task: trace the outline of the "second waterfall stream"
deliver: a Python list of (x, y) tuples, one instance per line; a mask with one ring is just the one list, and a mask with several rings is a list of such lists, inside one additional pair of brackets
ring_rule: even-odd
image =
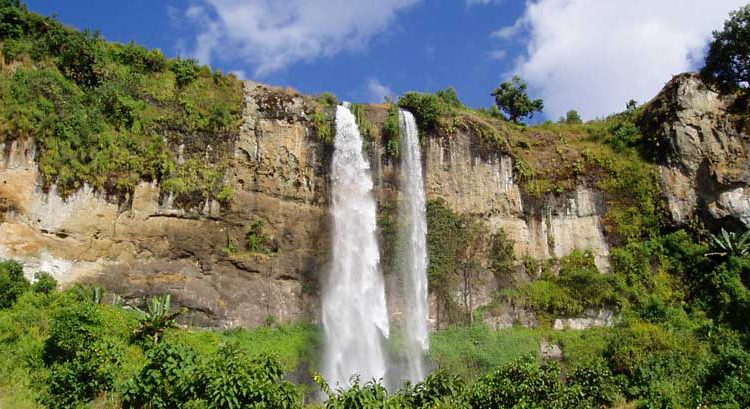
[(426, 240), (427, 229), (424, 184), (423, 178), (420, 145), (418, 130), (414, 116), (410, 112), (400, 110), (399, 115), (401, 131), (401, 167), (400, 184), (403, 197), (399, 206), (399, 242), (403, 247), (403, 255), (400, 266), (404, 288), (404, 310), (406, 379), (413, 383), (421, 381), (425, 377), (424, 356), (429, 347), (428, 316), (428, 296), (427, 269), (428, 260)]
[(389, 325), (383, 278), (380, 269), (380, 256), (377, 238), (376, 203), (373, 193), (373, 183), (369, 164), (362, 152), (363, 142), (354, 116), (346, 106), (338, 106), (336, 113), (336, 131), (331, 173), (331, 210), (333, 223), (332, 252), (332, 266), (323, 288), (322, 317), (326, 339), (323, 369), (327, 381), (333, 387), (347, 387), (351, 376), (358, 375), (362, 381), (385, 379), (387, 370), (386, 359), (382, 343), (383, 339), (389, 337)]

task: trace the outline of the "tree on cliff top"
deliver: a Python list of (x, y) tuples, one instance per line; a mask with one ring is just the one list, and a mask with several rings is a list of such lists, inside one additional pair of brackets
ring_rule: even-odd
[(522, 117), (531, 117), (535, 111), (542, 111), (543, 107), (543, 102), (541, 99), (531, 100), (526, 92), (527, 85), (523, 82), (519, 76), (514, 76), (511, 81), (503, 82), (492, 94), (495, 98), (496, 104), (498, 108), (507, 114), (513, 123), (519, 123)]
[(717, 83), (724, 88), (730, 89), (739, 86), (746, 89), (750, 83), (750, 4), (730, 13), (729, 19), (724, 24), (723, 30), (713, 32), (714, 39), (710, 46), (706, 59), (705, 66), (701, 72), (704, 77)]

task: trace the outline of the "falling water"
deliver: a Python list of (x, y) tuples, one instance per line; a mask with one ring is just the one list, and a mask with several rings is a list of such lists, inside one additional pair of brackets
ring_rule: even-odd
[(323, 289), (322, 316), (326, 339), (326, 347), (324, 361), (324, 374), (331, 387), (346, 387), (351, 376), (359, 375), (362, 380), (383, 379), (387, 373), (382, 341), (390, 335), (383, 280), (379, 268), (379, 251), (376, 233), (376, 205), (373, 193), (373, 184), (368, 163), (362, 154), (362, 140), (354, 116), (347, 107), (339, 106), (336, 112), (336, 132), (331, 177), (333, 231), (332, 250), (332, 268)]
[(426, 242), (427, 225), (426, 221), (425, 198), (418, 130), (414, 117), (410, 112), (401, 110), (400, 121), (402, 139), (401, 160), (401, 187), (404, 197), (400, 207), (401, 231), (401, 242), (405, 247), (402, 268), (405, 294), (404, 295), (407, 379), (413, 383), (421, 381), (424, 377), (424, 353), (429, 349), (427, 287), (426, 269), (428, 260)]

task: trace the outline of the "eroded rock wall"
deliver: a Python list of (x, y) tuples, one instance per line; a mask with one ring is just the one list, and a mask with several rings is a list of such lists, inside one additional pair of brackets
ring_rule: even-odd
[[(130, 198), (107, 197), (86, 187), (63, 200), (52, 187), (47, 193), (42, 190), (32, 142), (26, 141), (8, 142), (0, 153), (0, 258), (16, 258), (26, 265), (28, 274), (46, 270), (67, 286), (74, 282), (95, 283), (135, 304), (152, 294), (171, 293), (176, 304), (189, 308), (188, 323), (205, 326), (258, 326), (270, 316), (283, 322), (319, 320), (318, 283), (326, 271), (330, 245), (327, 176), (332, 146), (318, 142), (313, 134), (304, 97), (246, 81), (244, 121), (233, 151), (233, 163), (226, 177), (234, 195), (226, 205), (208, 201), (199, 209), (186, 210), (174, 207), (156, 184), (141, 183)], [(591, 249), (602, 272), (608, 269), (608, 247), (600, 222), (605, 210), (600, 192), (584, 188), (570, 193), (539, 198), (524, 197), (514, 179), (513, 160), (506, 155), (479, 155), (473, 135), (460, 131), (449, 139), (427, 136), (423, 153), (428, 199), (442, 199), (456, 212), (475, 215), (485, 222), (491, 232), (503, 229), (514, 243), (517, 256), (538, 258), (561, 257), (576, 249)], [(386, 158), (384, 149), (376, 141), (368, 149), (380, 204), (397, 200), (398, 161)], [(252, 222), (262, 220), (265, 234), (275, 243), (271, 252), (250, 252), (244, 244)], [(514, 324), (535, 325), (534, 315), (508, 305), (494, 320), (499, 327)], [(391, 317), (398, 321), (402, 315), (397, 274), (390, 270), (386, 276)], [(489, 304), (500, 284), (485, 270), (480, 290), (474, 296), (474, 307)], [(436, 307), (433, 301), (431, 314), (435, 325)]]
[(731, 227), (750, 226), (750, 138), (748, 134), (748, 103), (746, 95), (722, 95), (705, 84), (697, 74), (683, 74), (673, 78), (657, 96), (646, 106), (641, 125), (651, 138), (661, 169), (663, 190), (666, 196), (671, 217), (675, 224), (684, 225), (695, 219), (699, 219), (710, 227)]
[[(313, 286), (315, 274), (323, 268), (328, 250), (325, 170), (322, 166), (323, 148), (310, 138), (308, 126), (298, 121), (266, 118), (258, 112), (256, 84), (247, 84), (245, 119), (234, 153), (236, 163), (228, 177), (235, 195), (224, 209), (217, 203), (207, 203), (202, 209), (184, 210), (171, 207), (157, 185), (142, 183), (135, 190), (131, 203), (118, 203), (116, 198), (108, 198), (85, 187), (64, 200), (53, 189), (44, 193), (40, 186), (33, 144), (25, 140), (7, 143), (0, 158), (0, 196), (4, 210), (0, 227), (0, 257), (18, 259), (25, 264), (30, 275), (39, 270), (51, 272), (61, 283), (86, 282), (97, 283), (133, 302), (150, 294), (172, 293), (175, 304), (189, 307), (188, 321), (197, 325), (214, 326), (257, 326), (270, 315), (281, 321), (313, 320), (317, 315), (317, 299)], [(248, 252), (244, 244), (250, 223), (257, 219), (263, 222), (265, 232), (278, 246), (273, 255)]]

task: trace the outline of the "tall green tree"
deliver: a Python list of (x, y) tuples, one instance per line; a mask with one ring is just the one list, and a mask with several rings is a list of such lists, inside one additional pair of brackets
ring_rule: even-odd
[(750, 82), (750, 4), (749, 4), (731, 13), (722, 30), (713, 32), (714, 39), (710, 46), (702, 73), (704, 77), (717, 83), (722, 87), (730, 89), (739, 86), (746, 88)]
[(526, 92), (527, 86), (519, 76), (514, 76), (511, 81), (503, 82), (492, 94), (499, 109), (506, 113), (512, 122), (519, 123), (522, 118), (532, 116), (534, 112), (543, 111), (543, 101), (540, 99), (531, 100)]

